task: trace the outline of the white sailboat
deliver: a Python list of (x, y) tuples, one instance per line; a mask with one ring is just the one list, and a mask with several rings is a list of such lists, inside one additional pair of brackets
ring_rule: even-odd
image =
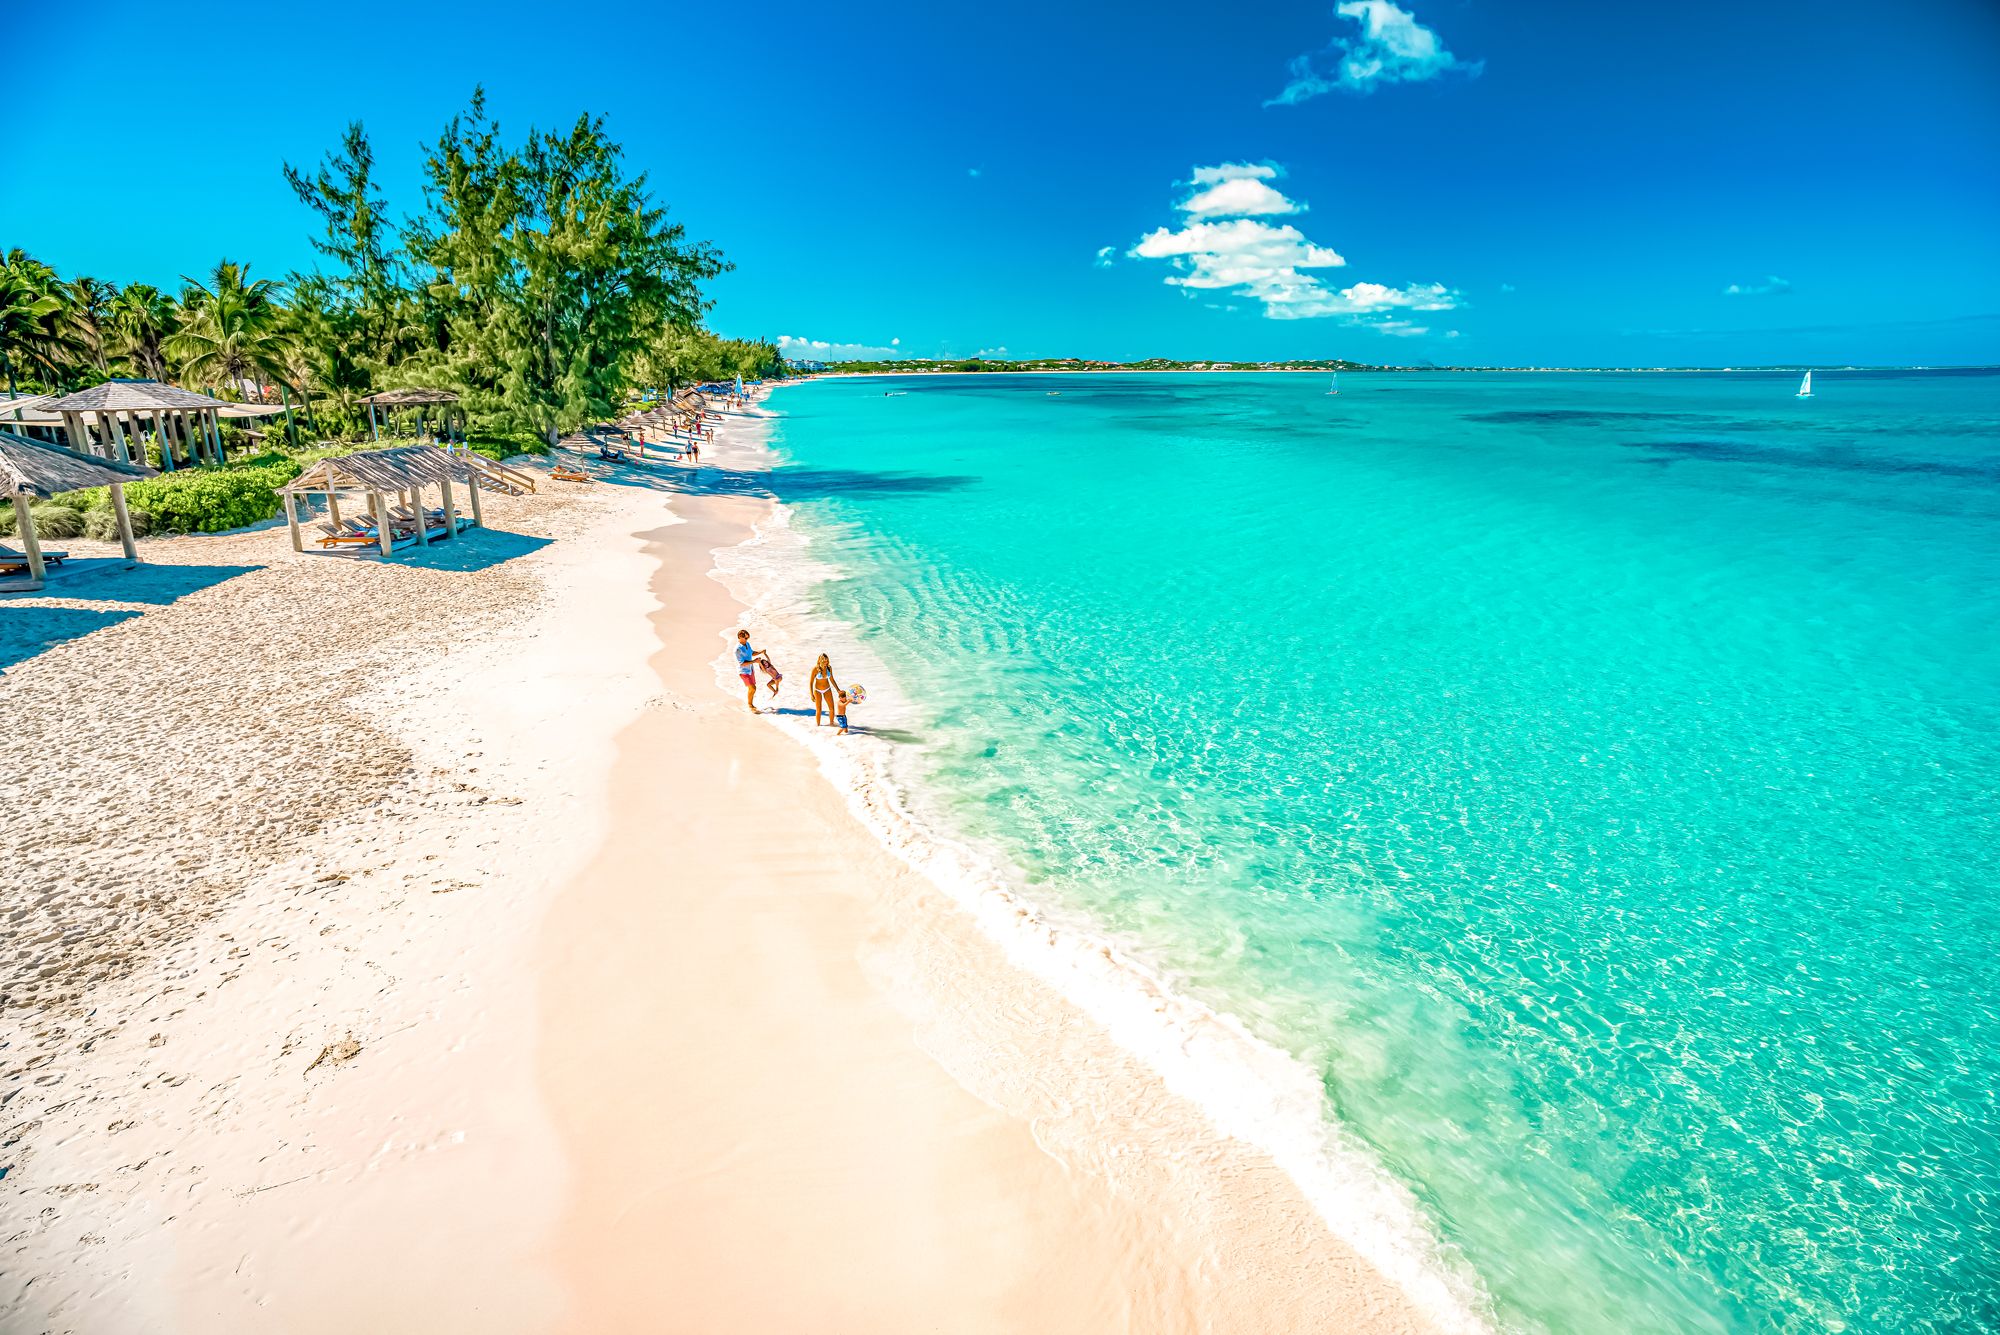
[(1331, 386), (1327, 394), (1329, 396), (1337, 396), (1340, 392), (1337, 372), (1333, 374)]
[(1812, 371), (1806, 371), (1796, 395), (1801, 398), (1812, 397)]

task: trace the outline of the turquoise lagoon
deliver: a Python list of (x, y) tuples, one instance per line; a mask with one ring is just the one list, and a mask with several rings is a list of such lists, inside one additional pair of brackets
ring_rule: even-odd
[(918, 705), (912, 743), (931, 810), (963, 836), (1004, 853), (1027, 897), (1093, 923), (1184, 991), (1297, 1058), (1324, 1083), (1329, 1115), (1411, 1192), (1510, 1328), (1552, 1331), (1974, 1331), (2000, 1327), (2000, 374), (1823, 372), (1809, 401), (1781, 374), (1399, 374), (1311, 376), (950, 377), (816, 382), (778, 394), (776, 490), (838, 576), (817, 587), (818, 610), (851, 626)]

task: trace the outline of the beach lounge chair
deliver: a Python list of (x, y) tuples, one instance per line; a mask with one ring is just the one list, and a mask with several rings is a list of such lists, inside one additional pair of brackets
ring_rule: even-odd
[(567, 465), (559, 464), (551, 468), (549, 475), (552, 479), (571, 482), (588, 483), (594, 481), (590, 475)]
[(354, 545), (373, 544), (378, 540), (377, 533), (371, 521), (349, 518), (338, 524), (323, 522), (317, 525), (323, 536), (317, 540), (320, 546)]
[[(26, 554), (0, 544), (0, 570), (9, 573), (26, 570), (28, 566)], [(48, 565), (57, 565), (68, 559), (68, 552), (44, 548), (41, 553), (44, 563)]]

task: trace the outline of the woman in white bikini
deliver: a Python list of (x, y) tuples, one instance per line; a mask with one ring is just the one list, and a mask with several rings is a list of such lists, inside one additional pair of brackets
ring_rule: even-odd
[(818, 657), (809, 680), (809, 691), (815, 707), (815, 726), (821, 725), (822, 710), (830, 723), (837, 715), (837, 698), (840, 688), (831, 668), (828, 656), (822, 652)]

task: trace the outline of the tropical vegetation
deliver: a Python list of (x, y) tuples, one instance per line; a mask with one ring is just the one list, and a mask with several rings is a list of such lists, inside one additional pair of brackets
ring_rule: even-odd
[(691, 238), (653, 193), (645, 174), (629, 172), (602, 119), (586, 115), (564, 130), (507, 138), (478, 93), (424, 150), (422, 199), (413, 213), (398, 215), (380, 189), (373, 146), (358, 122), (317, 165), (284, 167), (285, 180), (315, 220), (315, 267), (281, 276), (253, 272), (253, 264), (227, 257), (182, 280), (178, 291), (60, 274), (19, 248), (0, 255), (0, 374), (9, 392), (65, 393), (118, 377), (160, 379), (228, 399), (257, 399), (287, 406), (285, 449), (249, 465), (230, 464), (240, 481), (180, 474), (145, 484), (157, 529), (214, 529), (268, 505), (273, 473), (305, 452), (370, 435), (365, 397), (379, 390), (421, 386), (455, 391), (474, 447), (496, 455), (545, 448), (585, 423), (617, 416), (630, 402), (701, 381), (784, 374), (774, 342), (722, 338), (706, 328), (703, 285), (731, 267), (714, 245)]

